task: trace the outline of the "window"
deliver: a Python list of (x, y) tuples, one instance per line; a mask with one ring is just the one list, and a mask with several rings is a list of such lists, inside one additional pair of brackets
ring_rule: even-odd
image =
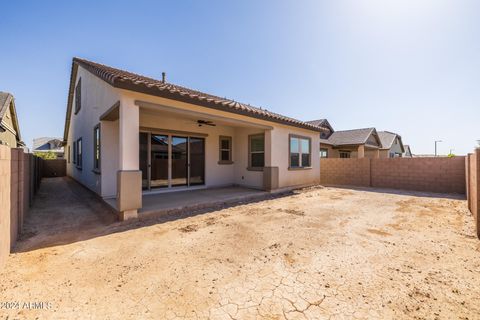
[(320, 158), (328, 158), (328, 149), (324, 148), (320, 148)]
[(309, 138), (290, 135), (289, 138), (289, 146), (290, 150), (289, 163), (289, 168), (305, 168), (311, 166), (311, 156), (310, 145), (311, 139)]
[(256, 170), (263, 170), (264, 164), (264, 156), (265, 151), (264, 144), (264, 137), (263, 133), (258, 135), (253, 135), (249, 136), (249, 169)]
[(100, 124), (99, 124), (94, 127), (94, 135), (93, 139), (94, 143), (93, 146), (94, 146), (93, 155), (93, 170), (99, 172), (100, 170), (100, 154), (101, 150), (100, 135)]
[(67, 160), (69, 164), (70, 162), (70, 145), (68, 145), (67, 150)]
[(79, 138), (77, 141), (77, 159), (76, 164), (77, 168), (82, 169), (82, 151), (82, 138)]
[(76, 164), (76, 156), (77, 152), (76, 147), (76, 143), (74, 140), (73, 145), (73, 164)]
[(339, 154), (340, 158), (350, 158), (350, 152), (348, 151), (340, 151)]
[(232, 160), (232, 138), (227, 136), (220, 136), (219, 139), (219, 164), (229, 164), (233, 163)]
[(75, 114), (76, 114), (80, 111), (81, 107), (81, 78), (80, 78), (75, 89)]

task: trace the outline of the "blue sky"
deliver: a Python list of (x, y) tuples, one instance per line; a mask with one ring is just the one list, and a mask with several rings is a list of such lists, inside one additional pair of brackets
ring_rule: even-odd
[(23, 139), (29, 146), (35, 136), (63, 136), (67, 95), (72, 57), (76, 56), (157, 78), (165, 71), (168, 81), (251, 104), (303, 120), (327, 118), (336, 130), (367, 127), (399, 132), (415, 153), (433, 153), (435, 139), (444, 140), (439, 146), (440, 153), (448, 153), (451, 147), (457, 155), (471, 152), (480, 136), (480, 0), (423, 0), (239, 1), (98, 1), (6, 1), (2, 4), (0, 66), (0, 90), (15, 94)]

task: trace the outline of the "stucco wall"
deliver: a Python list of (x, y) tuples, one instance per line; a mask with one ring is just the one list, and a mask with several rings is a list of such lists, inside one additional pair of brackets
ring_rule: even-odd
[[(111, 190), (112, 186), (116, 185), (116, 177), (118, 153), (109, 153), (105, 152), (101, 154), (101, 163), (104, 164), (105, 171), (105, 175), (100, 175), (93, 172), (93, 130), (96, 125), (100, 123), (99, 119), (101, 115), (120, 99), (119, 91), (97, 77), (93, 75), (79, 66), (78, 69), (76, 83), (80, 77), (82, 79), (81, 110), (75, 115), (75, 100), (74, 98), (72, 109), (71, 118), (66, 149), (70, 146), (70, 161), (67, 161), (67, 175), (72, 177), (93, 191), (100, 194), (102, 181)], [(101, 123), (101, 141), (102, 149), (115, 149), (116, 146), (112, 146), (113, 141), (108, 140), (109, 134), (108, 130), (111, 129), (110, 135), (113, 135), (117, 129), (114, 125)], [(83, 162), (81, 170), (76, 167), (72, 160), (73, 154), (73, 142), (82, 137), (83, 153)]]
[(15, 131), (13, 126), (13, 122), (11, 112), (9, 107), (5, 114), (2, 121), (10, 130), (7, 129), (5, 132), (0, 132), (0, 139), (1, 143), (8, 146), (12, 148), (16, 148), (17, 146), (17, 140)]

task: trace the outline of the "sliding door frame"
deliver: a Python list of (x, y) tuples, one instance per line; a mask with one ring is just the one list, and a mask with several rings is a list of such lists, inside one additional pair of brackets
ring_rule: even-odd
[[(203, 166), (203, 184), (195, 184), (194, 186), (206, 185), (206, 135), (187, 132), (183, 133), (170, 130), (164, 130), (160, 129), (148, 128), (148, 130), (140, 128), (139, 133), (145, 133), (149, 136), (147, 137), (148, 145), (147, 149), (148, 154), (147, 159), (147, 187), (145, 191), (159, 190), (163, 188), (151, 188), (151, 168), (152, 164), (151, 151), (151, 139), (152, 135), (164, 135), (168, 137), (168, 186), (164, 189), (170, 190), (178, 188), (191, 187), (190, 182), (191, 165), (190, 138), (203, 139), (203, 159), (204, 157)], [(187, 184), (182, 186), (172, 186), (172, 138), (175, 137), (187, 138)]]

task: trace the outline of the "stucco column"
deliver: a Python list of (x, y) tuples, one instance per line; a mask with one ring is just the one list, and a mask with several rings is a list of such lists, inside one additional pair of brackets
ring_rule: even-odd
[(358, 158), (364, 158), (365, 156), (365, 147), (364, 145), (360, 145), (358, 148)]
[(380, 150), (378, 149), (376, 149), (374, 154), (374, 158), (378, 158), (376, 159), (380, 158)]
[(267, 191), (271, 191), (279, 188), (279, 170), (278, 166), (275, 166), (274, 161), (274, 157), (273, 155), (275, 142), (274, 129), (270, 130), (265, 130), (264, 137), (265, 147), (264, 160), (263, 181), (264, 189)]
[(139, 107), (135, 105), (133, 101), (125, 99), (120, 101), (119, 112), (119, 146), (118, 150), (119, 154), (119, 169), (117, 173), (117, 208), (120, 213), (120, 220), (126, 220), (138, 217), (138, 211), (142, 206), (142, 195), (141, 172), (139, 169)]

